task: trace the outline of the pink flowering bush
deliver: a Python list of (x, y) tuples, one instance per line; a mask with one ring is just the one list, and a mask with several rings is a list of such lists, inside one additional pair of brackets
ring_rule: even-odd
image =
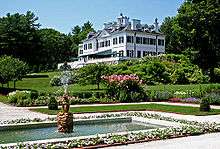
[(137, 101), (141, 101), (145, 100), (146, 96), (143, 89), (142, 84), (142, 82), (137, 75), (132, 75), (132, 74), (130, 75), (118, 75), (102, 76), (102, 78), (107, 84), (108, 88), (107, 93), (110, 98), (115, 98), (113, 99), (118, 100), (124, 102)]

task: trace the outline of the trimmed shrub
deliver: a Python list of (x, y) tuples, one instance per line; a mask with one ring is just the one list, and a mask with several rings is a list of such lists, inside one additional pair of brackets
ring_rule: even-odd
[(48, 109), (51, 110), (58, 110), (58, 103), (55, 97), (53, 96), (49, 96), (48, 99)]
[(206, 94), (204, 97), (209, 99), (210, 100), (210, 104), (220, 105), (220, 90), (217, 90)]
[(208, 98), (202, 98), (200, 105), (200, 111), (209, 112), (211, 110), (210, 106), (210, 102)]

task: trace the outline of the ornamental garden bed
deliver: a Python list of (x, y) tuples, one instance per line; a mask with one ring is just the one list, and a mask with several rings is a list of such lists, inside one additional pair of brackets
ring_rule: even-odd
[[(93, 115), (87, 116), (75, 117), (75, 119), (83, 119), (87, 120), (96, 119), (102, 119), (126, 117), (133, 117), (140, 120), (144, 120), (141, 122), (151, 121), (149, 122), (158, 121), (162, 125), (168, 126), (164, 128), (157, 128), (144, 131), (132, 131), (115, 133), (99, 134), (100, 135), (87, 136), (72, 138), (57, 139), (53, 141), (49, 140), (45, 140), (36, 142), (27, 142), (11, 144), (0, 144), (1, 148), (8, 148), (6, 147), (15, 148), (21, 147), (35, 148), (33, 147), (42, 148), (93, 148), (110, 146), (127, 144), (152, 141), (164, 139), (168, 139), (187, 136), (198, 135), (208, 133), (219, 132), (220, 128), (219, 124), (215, 123), (203, 123), (195, 121), (189, 121), (180, 119), (176, 119), (169, 117), (162, 116), (158, 114), (154, 114), (139, 112), (129, 112), (125, 113), (107, 114)], [(0, 122), (1, 125), (24, 123), (26, 125), (31, 122), (36, 121), (41, 121), (43, 122), (49, 119), (41, 120), (27, 120), (23, 119), (23, 120), (12, 121)], [(50, 119), (55, 122), (55, 117)]]

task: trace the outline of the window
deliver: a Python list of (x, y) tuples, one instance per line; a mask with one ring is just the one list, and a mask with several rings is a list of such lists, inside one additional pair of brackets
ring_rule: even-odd
[(133, 57), (134, 55), (134, 51), (130, 50), (127, 50), (126, 53), (127, 57)]
[(156, 45), (156, 39), (154, 39), (150, 38), (150, 45)]
[(148, 53), (147, 51), (143, 51), (143, 57), (149, 54)]
[(119, 57), (123, 57), (124, 55), (124, 51), (122, 50), (120, 51), (119, 52)]
[(105, 41), (105, 47), (109, 46), (108, 45), (108, 41)]
[(129, 57), (129, 50), (126, 50), (126, 56)]
[(113, 45), (117, 44), (117, 40), (118, 42), (117, 38), (113, 38)]
[(143, 40), (143, 44), (149, 44), (149, 38), (145, 38), (144, 36)]
[(92, 49), (92, 43), (89, 43), (88, 45), (88, 49)]
[(164, 40), (162, 39), (158, 39), (158, 45), (163, 46), (164, 46)]
[(134, 57), (134, 51), (130, 51), (130, 57)]
[(142, 44), (142, 37), (136, 37), (136, 43), (138, 44)]
[(105, 42), (100, 42), (99, 45), (100, 43), (99, 47), (104, 47)]
[(110, 46), (110, 40), (106, 40), (108, 41), (105, 41), (105, 45), (106, 47)]
[(83, 50), (80, 50), (80, 54), (83, 54)]
[(87, 50), (87, 44), (84, 44), (84, 50)]
[(124, 43), (124, 37), (122, 36), (123, 37), (119, 37), (119, 44)]
[(141, 51), (137, 51), (137, 57), (140, 58), (141, 56)]
[(133, 43), (133, 36), (127, 36), (127, 43)]

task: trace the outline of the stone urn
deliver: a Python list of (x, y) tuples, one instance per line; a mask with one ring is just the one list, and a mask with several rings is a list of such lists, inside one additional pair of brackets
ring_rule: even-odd
[(65, 133), (69, 133), (73, 131), (73, 114), (69, 112), (59, 112), (57, 115), (57, 119), (58, 131), (61, 132)]
[(68, 100), (68, 98), (65, 94), (62, 98), (63, 98), (62, 107), (62, 111), (57, 114), (57, 119), (58, 131), (61, 132), (65, 133), (69, 133), (73, 131), (73, 115), (70, 111), (69, 113), (69, 108), (70, 106), (67, 100)]

